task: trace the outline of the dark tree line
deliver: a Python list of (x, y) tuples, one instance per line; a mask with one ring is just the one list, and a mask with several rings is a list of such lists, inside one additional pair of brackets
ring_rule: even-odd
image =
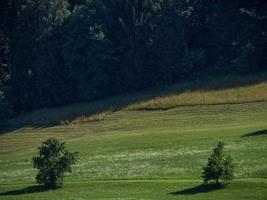
[[(171, 83), (208, 74), (231, 73), (247, 73), (267, 70), (267, 2), (263, 0), (249, 1), (234, 0), (228, 1), (206, 0), (49, 0), (45, 1), (35, 0), (7, 0), (1, 2), (0, 47), (1, 56), (0, 63), (0, 82), (1, 86), (0, 105), (9, 104), (18, 112), (44, 107), (54, 106), (74, 102), (91, 100), (117, 93), (132, 91), (146, 87)], [(7, 108), (2, 106), (1, 110)]]

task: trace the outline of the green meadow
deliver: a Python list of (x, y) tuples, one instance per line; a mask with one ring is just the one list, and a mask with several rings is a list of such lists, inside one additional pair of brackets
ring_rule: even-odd
[[(59, 108), (40, 110), (25, 114), (9, 121), (8, 126), (0, 134), (0, 199), (107, 199), (111, 200), (150, 199), (252, 199), (267, 200), (267, 83), (264, 74), (258, 82), (256, 76), (248, 76), (245, 82), (241, 77), (230, 77), (228, 82), (222, 78), (212, 81), (206, 80), (188, 84), (180, 84), (160, 89), (153, 89), (134, 94), (126, 94), (95, 102), (77, 104)], [(51, 136), (65, 141), (69, 150), (79, 152), (78, 162), (73, 167), (73, 172), (66, 175), (64, 188), (56, 190), (43, 191), (35, 185), (35, 171), (32, 166), (31, 160), (41, 142)], [(233, 157), (235, 165), (235, 178), (233, 183), (221, 188), (213, 186), (205, 187), (201, 185), (201, 170), (213, 148), (220, 140), (226, 143), (225, 151)], [(220, 87), (224, 81), (228, 84)]]

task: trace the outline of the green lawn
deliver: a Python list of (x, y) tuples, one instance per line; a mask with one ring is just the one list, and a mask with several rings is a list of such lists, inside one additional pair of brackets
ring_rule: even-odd
[[(234, 199), (251, 200), (266, 199), (267, 195), (266, 189), (267, 185), (266, 180), (258, 179), (260, 180), (247, 180), (237, 181), (230, 185), (224, 188), (217, 188), (213, 186), (209, 187), (205, 187), (201, 186), (199, 181), (178, 181), (174, 180), (160, 181), (117, 181), (95, 182), (85, 182), (67, 183), (64, 188), (54, 191), (40, 191), (32, 186), (9, 186), (1, 187), (1, 191), (8, 191), (8, 192), (0, 194), (0, 199), (34, 199), (38, 200), (47, 199), (59, 200), (90, 199), (98, 200), (109, 199), (123, 200), (144, 199), (153, 199), (165, 200), (186, 199), (199, 200), (214, 199), (223, 200)], [(31, 191), (35, 188), (35, 192)]]
[[(258, 199), (267, 200), (267, 101), (245, 103), (231, 103), (208, 105), (180, 106), (165, 110), (120, 109), (109, 113), (103, 119), (89, 122), (43, 127), (23, 127), (7, 132), (3, 132), (0, 136), (0, 199), (126, 199), (212, 199)], [(61, 189), (54, 191), (31, 191), (35, 183), (34, 179), (36, 172), (32, 169), (31, 159), (37, 152), (37, 148), (43, 140), (50, 137), (54, 137), (67, 141), (67, 146), (71, 151), (80, 151), (78, 163), (73, 167), (73, 173), (66, 175), (67, 184)], [(201, 183), (201, 170), (213, 148), (220, 140), (226, 143), (225, 152), (233, 156), (236, 167), (234, 183), (222, 189), (210, 188), (202, 188)]]

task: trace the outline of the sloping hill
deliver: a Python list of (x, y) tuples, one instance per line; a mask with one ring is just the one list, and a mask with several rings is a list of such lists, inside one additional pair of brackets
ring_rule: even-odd
[(261, 73), (263, 74), (258, 74), (242, 76), (230, 76), (214, 78), (210, 77), (203, 79), (193, 80), (189, 82), (179, 83), (175, 85), (158, 88), (152, 88), (136, 93), (125, 94), (89, 103), (79, 103), (56, 108), (44, 109), (39, 110), (29, 113), (24, 114), (9, 121), (9, 127), (40, 127), (64, 124), (95, 121), (103, 120), (110, 113), (120, 110), (163, 110), (181, 106), (198, 105), (231, 104), (237, 103), (258, 102), (267, 101), (267, 73)]
[[(0, 199), (12, 199), (18, 197), (25, 199), (178, 199), (213, 199), (216, 195), (216, 199), (264, 199), (267, 195), (266, 187), (267, 183), (267, 98), (266, 93), (267, 89), (266, 74), (257, 76), (220, 78), (215, 80), (202, 80), (160, 89), (153, 89), (134, 94), (127, 94), (96, 102), (72, 105), (60, 108), (39, 110), (19, 117), (10, 121), (8, 125), (13, 125), (13, 129), (4, 131), (0, 136)], [(31, 159), (41, 141), (50, 137), (55, 137), (66, 141), (69, 148), (80, 152), (79, 161), (74, 167), (73, 172), (66, 177), (67, 186), (57, 191), (41, 192), (32, 192), (31, 187), (34, 183), (35, 172), (32, 168)], [(224, 141), (226, 145), (226, 152), (232, 155), (236, 164), (235, 182), (224, 189), (218, 189), (214, 188), (207, 191), (200, 186), (201, 180), (201, 170), (212, 148), (219, 141)], [(64, 124), (59, 124), (62, 119)]]

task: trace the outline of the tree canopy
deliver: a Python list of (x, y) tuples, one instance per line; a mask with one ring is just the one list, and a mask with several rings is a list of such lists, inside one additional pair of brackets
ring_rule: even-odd
[(267, 9), (267, 2), (263, 0), (251, 1), (165, 0), (81, 0), (77, 1), (69, 0), (49, 0), (45, 1), (31, 0), (8, 0), (1, 3), (0, 44), (0, 77), (3, 85), (11, 87), (10, 94), (12, 99), (9, 103), (13, 108), (17, 112), (39, 108), (55, 106), (80, 101), (88, 101), (118, 93), (138, 90), (146, 87), (162, 85), (206, 75), (244, 73), (263, 71), (267, 69)]
[(75, 163), (76, 162), (77, 152), (72, 153), (66, 150), (65, 143), (53, 138), (50, 138), (43, 142), (41, 146), (37, 149), (39, 149), (39, 155), (34, 157), (33, 158), (33, 166), (38, 169), (38, 173), (36, 177), (36, 179), (37, 183), (41, 184), (46, 188), (50, 189), (51, 188), (57, 188), (62, 186), (63, 185), (64, 173), (67, 172), (71, 172), (71, 165)]
[(213, 180), (215, 180), (218, 185), (220, 180), (221, 180), (225, 182), (229, 182), (232, 181), (234, 173), (234, 165), (231, 156), (226, 156), (224, 153), (224, 144), (223, 142), (219, 142), (217, 146), (214, 148), (212, 153), (208, 159), (208, 161), (207, 165), (203, 167), (203, 171), (202, 175), (204, 182), (204, 183), (208, 183), (208, 181)]

